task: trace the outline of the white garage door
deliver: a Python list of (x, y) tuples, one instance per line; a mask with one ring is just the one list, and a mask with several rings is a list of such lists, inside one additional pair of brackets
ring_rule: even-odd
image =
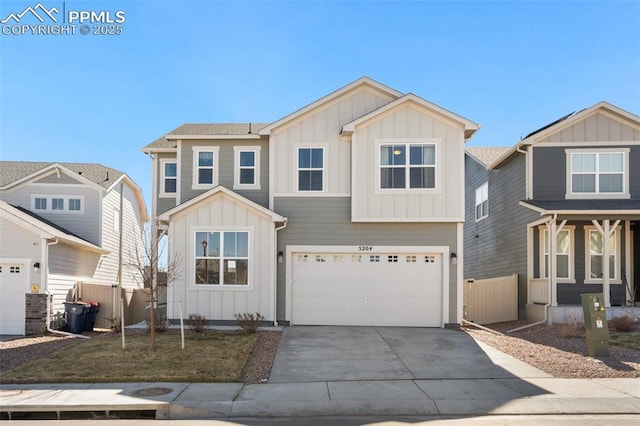
[(366, 253), (314, 252), (292, 252), (291, 323), (301, 325), (357, 325), (442, 327), (442, 296), (443, 281), (442, 254), (377, 252)]
[(17, 335), (24, 335), (25, 329), (25, 296), (26, 274), (24, 269), (24, 265), (0, 263), (0, 334)]

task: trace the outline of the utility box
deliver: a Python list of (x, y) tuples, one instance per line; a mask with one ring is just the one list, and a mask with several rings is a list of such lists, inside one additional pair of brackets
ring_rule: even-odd
[(584, 322), (588, 352), (590, 356), (594, 357), (609, 356), (609, 332), (604, 304), (604, 298), (602, 293), (591, 293), (589, 294), (582, 294), (581, 298), (584, 316)]

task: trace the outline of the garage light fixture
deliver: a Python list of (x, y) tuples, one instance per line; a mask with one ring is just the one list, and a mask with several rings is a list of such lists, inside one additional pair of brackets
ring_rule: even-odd
[(280, 252), (279, 250), (277, 258), (278, 263), (283, 263), (284, 259), (284, 254), (281, 250)]
[(452, 252), (450, 256), (451, 262), (451, 264), (456, 265), (457, 263), (457, 254), (454, 252)]
[(40, 263), (38, 262), (36, 262), (33, 264), (34, 272), (39, 272), (40, 267)]

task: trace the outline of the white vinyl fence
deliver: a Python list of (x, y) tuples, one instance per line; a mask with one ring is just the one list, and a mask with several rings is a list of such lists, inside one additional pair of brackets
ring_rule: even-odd
[(480, 324), (489, 324), (499, 322), (518, 320), (518, 275), (514, 274), (509, 276), (478, 280), (474, 280), (470, 279), (465, 281), (463, 290), (464, 314), (464, 319)]

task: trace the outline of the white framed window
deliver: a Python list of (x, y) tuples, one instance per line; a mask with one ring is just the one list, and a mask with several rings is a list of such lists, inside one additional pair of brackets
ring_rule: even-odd
[[(604, 251), (603, 242), (603, 236), (595, 226), (585, 226), (585, 283), (602, 283), (603, 279), (603, 255)], [(610, 283), (621, 284), (619, 271), (620, 269), (620, 227), (617, 227), (609, 238), (609, 260), (608, 258)]]
[[(575, 230), (575, 226), (566, 224), (558, 234), (556, 241), (556, 277), (558, 282), (563, 283), (575, 283), (575, 257), (574, 252)], [(539, 227), (540, 237), (540, 278), (548, 278), (550, 245), (550, 241), (547, 227), (543, 225)]]
[(195, 262), (194, 266), (195, 278), (195, 285), (231, 286), (244, 287), (250, 285), (250, 246), (250, 236), (249, 231), (219, 231), (214, 230), (210, 231), (195, 231), (194, 244)]
[(475, 216), (476, 222), (487, 217), (489, 213), (488, 210), (488, 182), (486, 182), (476, 189), (475, 196)]
[(218, 167), (219, 163), (218, 159), (219, 147), (193, 147), (193, 180), (192, 189), (208, 189), (218, 184)]
[(234, 189), (260, 189), (260, 146), (234, 146)]
[(37, 212), (52, 213), (65, 213), (80, 214), (84, 213), (84, 196), (52, 195), (32, 195), (31, 200), (32, 210)]
[(414, 191), (425, 190), (431, 191), (437, 188), (438, 173), (437, 166), (437, 141), (433, 139), (408, 139), (402, 140), (382, 139), (376, 141), (377, 146), (378, 174), (378, 190), (383, 192), (395, 190), (410, 190)]
[(177, 177), (177, 162), (172, 159), (160, 159), (160, 171), (161, 171), (159, 196), (165, 198), (172, 198), (176, 196), (178, 180)]
[(297, 151), (298, 164), (297, 169), (297, 191), (324, 191), (324, 168), (325, 160), (324, 156), (325, 150), (323, 147), (299, 147)]
[(567, 191), (566, 198), (573, 199), (600, 198), (630, 198), (628, 181), (629, 177), (628, 166), (629, 149), (598, 149), (586, 150), (566, 149), (567, 165)]

